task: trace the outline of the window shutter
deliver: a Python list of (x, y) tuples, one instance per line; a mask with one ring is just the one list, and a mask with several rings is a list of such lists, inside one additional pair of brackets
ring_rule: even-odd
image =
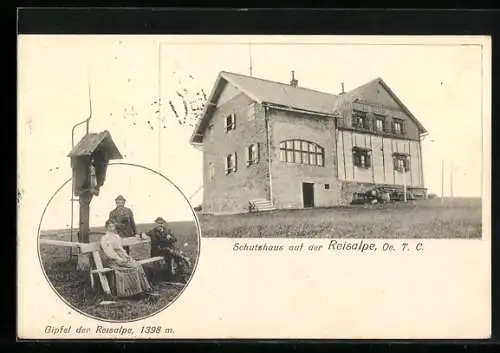
[(411, 156), (408, 156), (407, 158), (407, 162), (406, 166), (408, 172), (409, 171), (411, 170)]
[(236, 115), (234, 112), (232, 115), (232, 129), (233, 131), (236, 127)]
[(392, 130), (392, 134), (393, 132), (395, 135), (396, 131), (395, 127), (395, 123), (393, 120), (391, 123)]
[(250, 145), (245, 149), (246, 153), (246, 165), (248, 166), (252, 164), (251, 162), (252, 162), (250, 157), (252, 145)]
[(366, 163), (366, 167), (369, 168), (371, 167), (371, 152), (370, 150), (367, 154)]
[(260, 143), (256, 143), (256, 153), (255, 157), (256, 163), (258, 163), (260, 159)]
[(224, 131), (226, 132), (228, 131), (227, 127), (228, 129), (227, 120), (228, 120), (227, 117), (224, 119)]
[(402, 135), (406, 135), (406, 122), (402, 121), (401, 124), (401, 133)]
[(225, 174), (227, 175), (229, 172), (228, 158), (227, 157), (229, 156), (225, 156), (224, 159), (224, 164), (223, 162)]
[(398, 159), (395, 155), (393, 158), (394, 170), (397, 171), (398, 171)]
[(237, 154), (236, 152), (232, 155), (233, 159), (233, 171), (236, 172), (237, 170)]

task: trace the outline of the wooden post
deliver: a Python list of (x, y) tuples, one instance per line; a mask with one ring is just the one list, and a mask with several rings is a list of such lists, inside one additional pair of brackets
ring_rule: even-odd
[[(84, 191), (79, 198), (80, 207), (79, 220), (79, 226), (78, 241), (81, 243), (89, 243), (90, 229), (89, 225), (90, 205), (93, 196), (89, 191)], [(77, 271), (86, 271), (90, 269), (90, 260), (88, 254), (78, 254)]]
[(406, 176), (406, 169), (404, 165), (402, 169), (403, 175), (403, 184), (404, 202), (407, 202), (407, 193)]
[(82, 243), (89, 243), (89, 236), (90, 230), (89, 226), (90, 204), (93, 196), (90, 192), (86, 191), (80, 195), (79, 200), (80, 205), (79, 224), (79, 232), (78, 241)]

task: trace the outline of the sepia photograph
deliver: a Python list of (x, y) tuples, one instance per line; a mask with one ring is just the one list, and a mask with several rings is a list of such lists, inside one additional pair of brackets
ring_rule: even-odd
[(490, 269), (491, 49), (489, 37), (467, 36), (295, 36), (19, 35), (18, 40), (18, 336), (43, 339), (202, 338), (369, 338), (485, 338), (490, 334)]
[[(200, 219), (205, 237), (337, 237), (360, 238), (380, 237), (397, 238), (481, 238), (482, 107), (479, 103), (482, 84), (480, 74), (481, 46), (452, 47), (345, 45), (328, 46), (314, 45), (281, 46), (248, 42), (247, 48), (233, 48), (232, 52), (248, 50), (248, 68), (236, 60), (223, 66), (218, 61), (213, 66), (214, 83), (203, 90), (210, 93), (191, 137), (191, 142), (203, 155), (203, 198), (200, 207)], [(406, 58), (422, 57), (418, 67), (404, 65)], [(332, 57), (324, 67), (314, 57)], [(387, 57), (402, 65), (396, 66), (386, 61)], [(202, 56), (207, 62), (210, 54), (208, 49)], [(448, 98), (461, 102), (459, 109)]]
[[(198, 225), (192, 209), (181, 193), (167, 179), (141, 167), (130, 164), (111, 164), (110, 160), (122, 158), (111, 138), (109, 131), (98, 134), (92, 133), (86, 134), (70, 153), (71, 163), (74, 167), (72, 183), (65, 183), (54, 195), (44, 212), (39, 235), (39, 256), (47, 279), (60, 297), (77, 310), (99, 319), (122, 322), (141, 319), (164, 309), (180, 295), (194, 271), (198, 255), (199, 239)], [(124, 195), (118, 194), (119, 190), (128, 190), (129, 204)]]

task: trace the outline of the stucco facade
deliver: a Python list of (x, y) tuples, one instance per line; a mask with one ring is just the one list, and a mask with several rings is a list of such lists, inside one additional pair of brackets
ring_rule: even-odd
[[(222, 213), (243, 212), (247, 210), (249, 200), (269, 197), (268, 166), (266, 162), (267, 156), (264, 114), (261, 106), (256, 104), (244, 94), (239, 93), (228, 100), (224, 100), (222, 104), (218, 105), (206, 130), (203, 148), (203, 178), (204, 182), (203, 197), (203, 210), (209, 213)], [(255, 165), (246, 166), (246, 149), (249, 144), (259, 144), (259, 160)], [(225, 170), (226, 156), (236, 153), (236, 171), (226, 174)], [(225, 132), (224, 119), (231, 114), (235, 114), (236, 129)]]
[[(268, 118), (270, 122), (271, 140), (271, 177), (273, 196), (273, 202), (276, 208), (303, 208), (303, 183), (314, 183), (314, 203), (316, 207), (332, 206), (339, 204), (340, 190), (337, 183), (337, 166), (335, 132), (335, 123), (334, 119), (290, 112), (270, 109)], [(308, 141), (318, 144), (324, 149), (324, 166), (290, 163), (280, 160), (280, 142), (292, 139)], [(329, 188), (325, 189), (326, 183)]]

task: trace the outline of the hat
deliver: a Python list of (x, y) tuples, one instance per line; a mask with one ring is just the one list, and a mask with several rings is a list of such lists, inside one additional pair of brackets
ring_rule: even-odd
[(122, 195), (118, 195), (115, 200), (115, 201), (119, 200), (126, 201), (126, 200)]
[(166, 224), (166, 221), (161, 217), (159, 217), (155, 219), (155, 223), (158, 224)]

